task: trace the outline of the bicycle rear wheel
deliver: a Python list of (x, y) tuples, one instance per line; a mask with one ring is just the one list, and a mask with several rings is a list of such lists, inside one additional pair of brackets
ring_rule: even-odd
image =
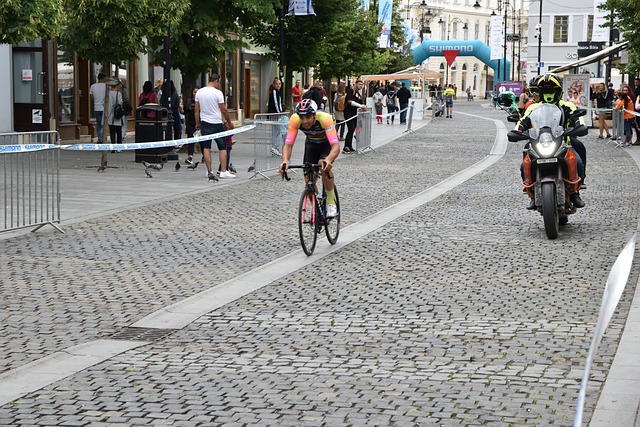
[(298, 217), (299, 227), (299, 236), (302, 247), (306, 255), (310, 256), (314, 251), (317, 239), (317, 233), (318, 219), (316, 213), (316, 206), (317, 200), (315, 194), (309, 190), (305, 190), (302, 195), (300, 200)]
[(337, 188), (334, 184), (334, 190), (335, 202), (337, 209), (337, 214), (335, 217), (326, 219), (325, 230), (327, 239), (331, 245), (335, 244), (338, 238), (340, 227), (340, 215), (341, 215), (339, 198), (338, 195)]

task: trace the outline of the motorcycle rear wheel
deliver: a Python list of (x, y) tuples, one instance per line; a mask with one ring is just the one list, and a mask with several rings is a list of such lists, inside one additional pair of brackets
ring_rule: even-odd
[(541, 193), (542, 191), (542, 211), (546, 235), (550, 239), (555, 239), (558, 237), (559, 227), (558, 210), (556, 204), (556, 192), (554, 183), (550, 182), (542, 183)]

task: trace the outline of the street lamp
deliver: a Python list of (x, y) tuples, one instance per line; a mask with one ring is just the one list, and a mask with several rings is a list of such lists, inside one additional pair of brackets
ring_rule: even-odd
[[(441, 17), (438, 22), (438, 23), (442, 25), (446, 25), (446, 40), (449, 41), (450, 39), (450, 33), (451, 25), (460, 23), (464, 24), (462, 28), (464, 30), (468, 30), (468, 26), (466, 22), (463, 22), (460, 18), (454, 17), (448, 20), (445, 20)], [(448, 84), (449, 64), (446, 62), (445, 85), (449, 85)]]
[(431, 34), (431, 30), (429, 25), (431, 19), (434, 15), (431, 10), (430, 6), (427, 4), (425, 0), (423, 0), (419, 3), (415, 3), (412, 5), (407, 4), (407, 20), (410, 20), (410, 10), (415, 7), (419, 8), (421, 12), (420, 15), (420, 19), (411, 19), (411, 28), (420, 30), (420, 39), (423, 43), (425, 34)]

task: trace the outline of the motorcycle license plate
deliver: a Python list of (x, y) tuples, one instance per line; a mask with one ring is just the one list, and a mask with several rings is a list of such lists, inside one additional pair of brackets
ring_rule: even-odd
[(538, 159), (537, 162), (539, 164), (556, 163), (558, 162), (558, 159), (556, 158), (549, 158), (545, 159)]

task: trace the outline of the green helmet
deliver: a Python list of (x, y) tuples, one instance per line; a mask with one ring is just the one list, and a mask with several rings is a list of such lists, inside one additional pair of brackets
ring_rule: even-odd
[(539, 78), (537, 82), (537, 86), (540, 99), (543, 103), (557, 104), (562, 98), (562, 93), (563, 89), (562, 80), (557, 74), (551, 73), (547, 73)]

